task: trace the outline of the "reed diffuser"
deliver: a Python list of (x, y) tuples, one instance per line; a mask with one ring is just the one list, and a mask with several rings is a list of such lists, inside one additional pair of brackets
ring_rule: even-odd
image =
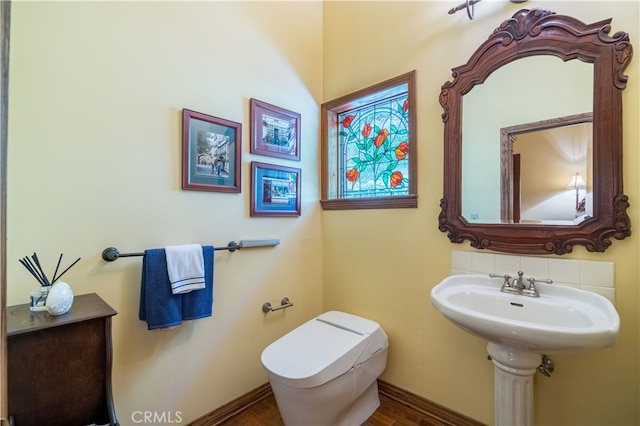
[(46, 300), (50, 290), (53, 285), (58, 280), (78, 262), (82, 259), (80, 257), (76, 260), (58, 275), (58, 272), (63, 256), (61, 252), (54, 272), (50, 281), (49, 279), (44, 271), (36, 253), (34, 252), (30, 259), (28, 256), (18, 260), (33, 276), (41, 286), (39, 291), (32, 292), (30, 295), (31, 297), (30, 308), (33, 311), (46, 310)]

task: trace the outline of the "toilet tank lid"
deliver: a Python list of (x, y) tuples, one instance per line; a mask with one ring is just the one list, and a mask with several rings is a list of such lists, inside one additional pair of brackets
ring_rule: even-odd
[(263, 365), (274, 375), (291, 386), (301, 388), (318, 386), (346, 372), (354, 366), (363, 362), (388, 345), (388, 338), (378, 323), (355, 315), (337, 311), (330, 311), (308, 321), (285, 335), (267, 347), (262, 354)]

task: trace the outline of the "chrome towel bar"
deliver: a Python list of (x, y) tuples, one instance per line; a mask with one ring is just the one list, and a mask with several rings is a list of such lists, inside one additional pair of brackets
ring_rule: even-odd
[[(231, 252), (245, 248), (252, 248), (279, 245), (280, 241), (278, 238), (270, 238), (268, 239), (262, 239), (242, 240), (238, 243), (234, 241), (230, 241), (226, 246), (218, 247), (214, 247), (215, 251), (224, 250)], [(144, 252), (126, 253), (121, 253), (116, 247), (107, 247), (102, 252), (102, 259), (109, 262), (114, 261), (122, 257), (140, 257), (144, 256)]]

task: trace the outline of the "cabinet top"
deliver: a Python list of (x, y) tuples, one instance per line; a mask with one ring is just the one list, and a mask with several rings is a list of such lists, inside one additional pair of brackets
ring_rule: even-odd
[(19, 305), (8, 306), (6, 310), (7, 330), (7, 337), (20, 334), (93, 319), (105, 317), (110, 317), (118, 313), (95, 293), (80, 295), (74, 296), (74, 301), (69, 311), (63, 315), (57, 316), (50, 315), (47, 311), (30, 311), (28, 303)]

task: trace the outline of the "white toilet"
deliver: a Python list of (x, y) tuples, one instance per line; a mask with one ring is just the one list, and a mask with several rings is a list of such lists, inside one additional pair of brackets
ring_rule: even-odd
[(299, 326), (270, 345), (262, 353), (261, 360), (268, 373), (269, 380), (281, 415), (286, 425), (297, 426), (361, 425), (380, 405), (376, 380), (386, 367), (388, 337), (377, 322), (343, 312), (329, 311)]

